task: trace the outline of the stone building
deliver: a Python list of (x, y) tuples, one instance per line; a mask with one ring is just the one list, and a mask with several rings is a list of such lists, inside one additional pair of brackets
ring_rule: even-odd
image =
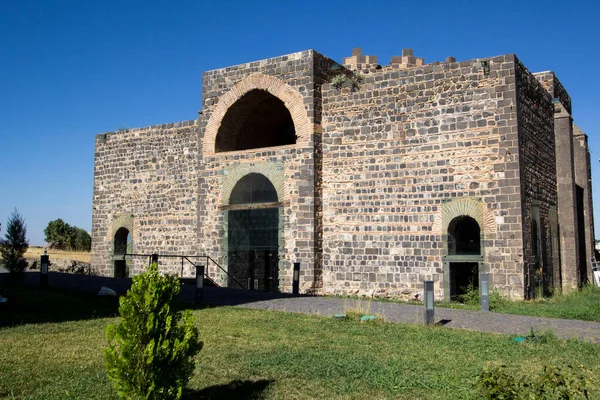
[(298, 285), (301, 293), (329, 293), (408, 297), (421, 290), (423, 280), (435, 280), (436, 295), (448, 299), (463, 292), (470, 283), (477, 287), (480, 273), (490, 273), (492, 288), (514, 298), (532, 297), (556, 288), (573, 289), (590, 277), (589, 262), (594, 245), (589, 156), (586, 135), (572, 123), (571, 99), (553, 72), (530, 73), (514, 54), (458, 62), (453, 58), (428, 64), (407, 48), (383, 67), (376, 58), (355, 49), (342, 65), (312, 50), (205, 72), (202, 81), (202, 108), (196, 120), (101, 134), (96, 137), (93, 219), (92, 265), (103, 275), (138, 274), (147, 264), (147, 258), (122, 255), (159, 253), (162, 270), (192, 275), (191, 269), (166, 255), (208, 256), (207, 273), (218, 285), (289, 292), (295, 283), (294, 264), (299, 263)]

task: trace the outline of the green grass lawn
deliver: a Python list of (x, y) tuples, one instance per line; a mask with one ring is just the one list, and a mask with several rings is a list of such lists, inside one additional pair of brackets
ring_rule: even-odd
[[(492, 363), (502, 363), (518, 373), (533, 374), (545, 364), (586, 366), (596, 378), (596, 385), (600, 376), (600, 346), (581, 342), (551, 339), (549, 343), (514, 343), (511, 337), (447, 329), (384, 323), (361, 323), (330, 318), (279, 312), (221, 307), (194, 310), (195, 320), (205, 345), (197, 359), (197, 366), (190, 383), (189, 399), (263, 398), (272, 399), (386, 399), (476, 399), (479, 395), (472, 389), (472, 382), (482, 368)], [(24, 289), (10, 290), (0, 287), (0, 292), (10, 298), (10, 304), (0, 311), (0, 398), (39, 399), (111, 399), (117, 397), (105, 372), (102, 351), (105, 345), (104, 332), (106, 324), (116, 322), (116, 300), (50, 290)], [(599, 390), (590, 398), (600, 398)]]

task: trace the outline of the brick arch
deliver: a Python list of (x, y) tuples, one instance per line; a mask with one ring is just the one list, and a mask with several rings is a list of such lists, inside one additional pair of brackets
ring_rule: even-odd
[(285, 196), (285, 182), (282, 165), (273, 163), (262, 163), (258, 164), (243, 164), (230, 167), (225, 170), (225, 176), (223, 181), (221, 201), (221, 205), (229, 205), (232, 192), (239, 180), (250, 173), (257, 173), (266, 177), (274, 187), (277, 193), (278, 201), (283, 203)]
[(116, 233), (118, 229), (122, 228), (126, 228), (131, 234), (132, 240), (134, 241), (137, 239), (139, 223), (134, 219), (133, 215), (122, 214), (118, 214), (113, 217), (111, 228), (108, 232), (110, 237), (106, 238), (112, 242)]
[(450, 223), (454, 218), (464, 215), (468, 216), (474, 219), (479, 225), (482, 233), (491, 233), (495, 231), (496, 226), (493, 214), (490, 212), (482, 201), (469, 198), (459, 198), (443, 204), (441, 208), (441, 212), (435, 220), (432, 231), (443, 235), (447, 234), (447, 230)]
[(295, 89), (278, 78), (260, 73), (257, 73), (249, 76), (236, 84), (227, 92), (220, 97), (218, 102), (212, 111), (211, 115), (207, 123), (203, 140), (203, 151), (205, 155), (211, 155), (215, 153), (215, 147), (216, 137), (224, 117), (229, 108), (244, 95), (252, 90), (257, 89), (266, 91), (281, 100), (290, 113), (293, 121), (297, 138), (296, 143), (302, 143), (307, 144), (313, 129), (311, 121), (307, 114), (302, 95)]

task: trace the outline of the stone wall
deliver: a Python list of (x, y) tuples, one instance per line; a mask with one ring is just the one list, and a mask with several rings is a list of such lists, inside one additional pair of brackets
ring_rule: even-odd
[(575, 178), (576, 185), (582, 189), (583, 193), (583, 214), (585, 253), (583, 256), (585, 260), (587, 268), (587, 277), (590, 281), (592, 278), (590, 259), (595, 257), (594, 252), (595, 244), (593, 212), (592, 185), (590, 155), (588, 145), (587, 135), (575, 124), (573, 127), (573, 142), (574, 156)]
[[(124, 227), (131, 232), (133, 241), (132, 252), (142, 254), (196, 254), (196, 219), (198, 194), (197, 179), (198, 136), (196, 120), (178, 123), (159, 125), (97, 135), (96, 139), (92, 225), (92, 265), (101, 275), (114, 276), (112, 259), (114, 234), (119, 228)], [(176, 261), (163, 258), (160, 262), (161, 269), (174, 273), (179, 272), (181, 265)], [(147, 258), (134, 258), (129, 274), (138, 274), (147, 263)]]
[[(315, 174), (315, 152), (320, 150), (320, 85), (328, 75), (327, 69), (337, 64), (313, 51), (307, 51), (203, 73), (203, 110), (199, 120), (200, 129), (201, 157), (199, 164), (199, 185), (198, 232), (199, 251), (216, 259), (224, 268), (228, 265), (227, 252), (227, 205), (222, 193), (237, 182), (230, 178), (232, 171), (255, 172), (283, 182), (280, 207), (281, 219), (279, 251), (280, 262), (279, 281), (280, 290), (291, 291), (293, 262), (301, 262), (301, 291), (314, 291), (320, 284), (320, 277), (316, 276), (318, 253), (316, 242), (320, 228), (318, 202), (315, 198), (315, 183), (320, 179)], [(254, 89), (265, 90), (282, 100), (292, 115), (297, 137), (296, 144), (258, 149), (223, 152), (215, 152), (214, 142), (222, 120), (229, 107), (246, 93)], [(224, 284), (226, 276), (214, 269), (214, 278)]]
[(577, 222), (576, 186), (575, 182), (573, 136), (573, 122), (571, 114), (571, 99), (553, 72), (547, 71), (533, 74), (553, 98), (554, 106), (554, 129), (557, 176), (557, 198), (559, 233), (560, 263), (560, 274), (555, 274), (556, 285), (566, 291), (576, 288), (579, 282), (578, 271), (583, 260), (580, 256), (580, 251)]
[[(435, 280), (436, 297), (449, 299), (452, 268), (462, 268), (459, 264), (476, 263), (480, 272), (491, 272), (492, 287), (513, 299), (534, 295), (539, 270), (556, 285), (566, 275), (569, 286), (573, 281), (572, 271), (554, 266), (559, 258), (558, 223), (561, 219), (561, 251), (566, 255), (577, 254), (575, 232), (567, 233), (574, 220), (574, 160), (579, 159), (577, 185), (583, 185), (586, 165), (572, 148), (588, 150), (579, 135), (572, 136), (570, 97), (551, 71), (532, 75), (513, 55), (457, 62), (452, 58), (426, 65), (407, 48), (386, 67), (357, 49), (342, 65), (311, 50), (204, 72), (201, 111), (197, 120), (98, 135), (96, 139), (92, 262), (102, 275), (113, 275), (114, 234), (123, 227), (132, 233), (133, 243), (127, 252), (208, 255), (226, 270), (231, 266), (241, 280), (250, 278), (244, 257), (253, 258), (254, 248), (264, 247), (261, 260), (264, 276), (275, 270), (278, 290), (292, 291), (292, 264), (300, 262), (300, 292), (358, 294), (382, 296), (412, 296), (422, 290), (423, 280)], [(469, 215), (480, 228), (480, 253), (458, 260), (452, 250), (456, 239), (449, 232), (453, 219)], [(268, 202), (245, 204), (230, 200), (235, 187), (248, 174), (263, 174), (272, 186)], [(254, 208), (268, 209), (268, 245), (235, 236), (235, 223), (249, 232), (262, 217)], [(207, 273), (222, 286), (231, 279), (214, 264), (207, 265)], [(335, 87), (330, 80), (340, 74), (359, 85)], [(178, 273), (180, 264), (161, 258), (162, 269)], [(132, 274), (140, 272), (148, 260), (139, 258), (130, 265)], [(591, 222), (591, 194), (586, 194), (587, 214)], [(594, 236), (586, 231), (586, 242)]]
[(523, 297), (521, 202), (514, 55), (508, 55), (489, 59), (431, 65), (403, 70), (384, 71), (367, 75), (360, 89), (353, 92), (348, 88), (339, 90), (327, 84), (323, 90), (323, 243), (324, 291), (330, 293), (355, 293), (381, 295), (396, 295), (421, 290), (423, 280), (433, 279), (438, 297), (442, 295), (444, 284), (445, 229), (442, 219), (443, 204), (464, 199), (481, 204), (484, 257), (483, 268), (494, 274), (493, 285), (503, 293), (515, 297)]
[[(552, 254), (552, 235), (558, 235), (557, 228), (550, 225), (550, 211), (555, 208), (557, 203), (556, 166), (554, 131), (554, 108), (551, 96), (518, 59), (516, 63), (519, 143), (521, 166), (521, 183), (523, 198), (523, 234), (525, 269), (525, 292), (530, 297), (536, 296), (536, 288), (548, 292), (552, 286), (554, 262), (558, 265), (558, 261)], [(534, 256), (534, 246), (538, 249), (538, 256)], [(534, 219), (537, 231), (533, 232)], [(537, 243), (533, 243), (533, 237), (538, 238)]]

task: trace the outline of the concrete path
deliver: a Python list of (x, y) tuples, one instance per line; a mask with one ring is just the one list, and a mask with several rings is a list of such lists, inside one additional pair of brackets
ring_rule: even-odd
[[(369, 314), (381, 315), (388, 322), (423, 324), (424, 316), (424, 306), (387, 302), (311, 296), (294, 296), (287, 294), (276, 294), (254, 291), (206, 287), (203, 303), (218, 306), (229, 306), (331, 316), (344, 312), (349, 309), (357, 309)], [(446, 327), (492, 333), (515, 335), (527, 335), (532, 328), (535, 332), (551, 330), (560, 338), (569, 339), (577, 339), (596, 343), (600, 343), (600, 323), (583, 321), (536, 317), (444, 308), (438, 307), (435, 310), (435, 320), (437, 324)], [(97, 293), (103, 285), (109, 287), (123, 295), (131, 285), (131, 279), (125, 279), (65, 274), (52, 272), (48, 275), (50, 287)], [(181, 298), (183, 302), (194, 303), (194, 287), (190, 285), (182, 285)], [(26, 273), (25, 283), (36, 287), (39, 283), (39, 273)], [(0, 281), (7, 275), (0, 274)]]
[[(416, 324), (424, 324), (424, 306), (388, 302), (311, 296), (286, 296), (268, 297), (255, 294), (260, 292), (249, 293), (231, 289), (219, 289), (207, 288), (204, 302), (216, 305), (230, 305), (239, 307), (331, 316), (341, 313), (349, 309), (357, 309), (372, 315), (379, 315), (389, 322)], [(439, 325), (450, 328), (465, 329), (482, 332), (515, 335), (529, 335), (531, 328), (536, 332), (551, 330), (559, 337), (566, 339), (577, 339), (596, 343), (600, 343), (600, 323), (583, 321), (536, 317), (435, 307), (435, 322)], [(237, 296), (233, 293), (227, 292), (238, 292)]]

